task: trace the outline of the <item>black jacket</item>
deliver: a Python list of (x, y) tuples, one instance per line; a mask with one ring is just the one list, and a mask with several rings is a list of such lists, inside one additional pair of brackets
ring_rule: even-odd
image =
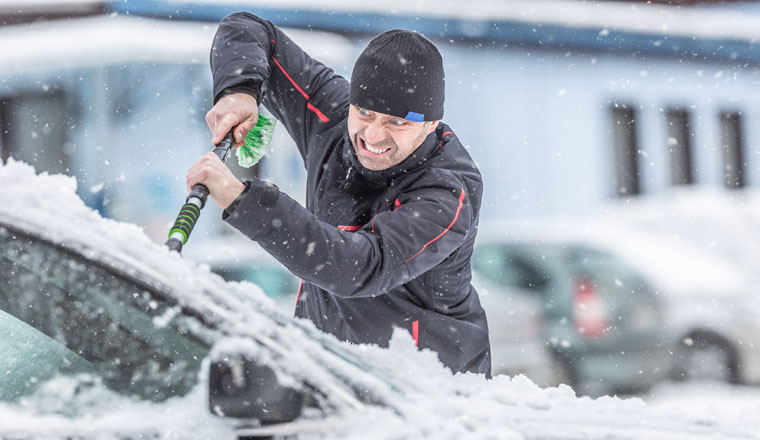
[(386, 346), (395, 327), (409, 330), (420, 347), (437, 351), (442, 362), (455, 371), (471, 371), (490, 375), (490, 351), (486, 317), (471, 281), (471, 256), (477, 229), (482, 189), (480, 172), (454, 133), (443, 123), (402, 163), (385, 171), (370, 171), (359, 164), (347, 132), (349, 82), (309, 56), (273, 24), (255, 16), (243, 13), (226, 17), (218, 28), (211, 54), (215, 99), (232, 92), (251, 93), (283, 124), (296, 143), (308, 171), (306, 209), (271, 184), (255, 180), (248, 183), (247, 190), (223, 213), (226, 221), (257, 242), (302, 280), (296, 307), (296, 316), (310, 318), (318, 328), (355, 343), (372, 343)]

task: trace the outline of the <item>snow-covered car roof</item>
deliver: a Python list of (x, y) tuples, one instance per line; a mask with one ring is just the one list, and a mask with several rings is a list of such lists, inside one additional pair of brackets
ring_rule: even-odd
[(691, 295), (708, 293), (712, 295), (745, 295), (747, 291), (746, 276), (736, 266), (701, 249), (692, 242), (674, 234), (668, 234), (652, 229), (637, 229), (614, 218), (600, 218), (591, 220), (534, 218), (517, 220), (489, 222), (481, 226), (478, 236), (479, 243), (495, 242), (567, 245), (598, 249), (618, 256), (630, 264), (672, 295)]
[[(267, 361), (282, 381), (306, 382), (322, 391), (330, 412), (308, 413), (290, 424), (270, 428), (275, 431), (311, 432), (316, 438), (445, 438), (568, 439), (652, 438), (669, 439), (722, 438), (755, 439), (760, 429), (758, 420), (734, 420), (724, 414), (686, 414), (652, 408), (639, 399), (577, 398), (569, 387), (541, 389), (526, 378), (499, 376), (489, 380), (473, 373), (452, 375), (431, 351), (418, 351), (411, 336), (400, 330), (395, 332), (388, 349), (367, 345), (348, 345), (316, 330), (309, 322), (291, 318), (278, 311), (258, 288), (248, 283), (229, 283), (153, 243), (136, 226), (102, 218), (75, 195), (76, 179), (58, 175), (37, 174), (29, 165), (9, 160), (0, 170), (0, 225), (12, 225), (97, 261), (134, 274), (174, 295), (178, 305), (208, 315), (221, 337), (211, 356), (236, 350)], [(226, 437), (230, 429), (209, 416), (194, 417), (201, 409), (175, 416), (183, 410), (180, 404), (203, 405), (204, 391), (196, 389), (188, 397), (159, 404), (140, 402), (121, 406), (117, 414), (79, 415), (72, 420), (38, 406), (0, 404), (0, 437), (48, 437), (71, 431), (108, 438), (158, 426), (146, 426), (145, 418), (159, 420), (164, 438)], [(65, 392), (47, 397), (59, 406), (65, 405)], [(155, 414), (175, 414), (165, 419), (145, 415), (151, 411)]]
[(760, 191), (754, 188), (746, 188), (739, 190), (724, 190), (704, 185), (689, 185), (670, 189), (660, 193), (643, 195), (627, 201), (617, 201), (605, 205), (602, 217), (608, 221), (629, 226), (635, 229), (654, 231), (680, 239), (711, 253), (718, 255), (747, 271), (757, 271), (760, 259)]

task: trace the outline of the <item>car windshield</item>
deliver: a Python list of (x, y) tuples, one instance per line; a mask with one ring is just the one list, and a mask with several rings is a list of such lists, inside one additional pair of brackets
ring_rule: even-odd
[(107, 386), (116, 392), (155, 401), (161, 401), (173, 396), (186, 394), (196, 383), (200, 364), (209, 347), (186, 330), (188, 317), (172, 318), (179, 313), (179, 308), (156, 296), (136, 282), (58, 247), (5, 227), (0, 227), (0, 316), (2, 332), (9, 335), (0, 339), (0, 350), (6, 354), (0, 362), (1, 371), (11, 371), (15, 374), (0, 375), (0, 396), (5, 400), (13, 400), (35, 389), (35, 385), (57, 373), (97, 372)]

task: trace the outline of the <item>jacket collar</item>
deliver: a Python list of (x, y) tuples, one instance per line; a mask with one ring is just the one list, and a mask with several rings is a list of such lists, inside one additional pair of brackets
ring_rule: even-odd
[(347, 132), (344, 134), (343, 149), (343, 159), (347, 166), (353, 167), (362, 177), (370, 182), (380, 185), (387, 185), (390, 181), (419, 167), (426, 163), (437, 149), (437, 139), (436, 132), (434, 131), (427, 136), (423, 142), (412, 154), (399, 164), (389, 169), (376, 171), (370, 170), (361, 165), (355, 152), (350, 138)]

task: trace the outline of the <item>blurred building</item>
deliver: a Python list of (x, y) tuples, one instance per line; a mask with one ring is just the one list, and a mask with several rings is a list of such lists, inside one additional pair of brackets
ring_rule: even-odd
[[(485, 178), (483, 218), (534, 215), (579, 215), (609, 199), (661, 191), (675, 185), (707, 184), (731, 190), (759, 184), (760, 70), (760, 5), (756, 2), (583, 2), (552, 0), (406, 2), (401, 0), (356, 2), (333, 0), (319, 2), (223, 1), (217, 0), (100, 2), (71, 0), (57, 3), (54, 11), (45, 9), (44, 2), (15, 2), (28, 12), (19, 15), (12, 6), (0, 4), (0, 118), (0, 153), (35, 163), (38, 168), (76, 175), (83, 199), (106, 214), (141, 224), (155, 236), (172, 221), (185, 195), (184, 176), (191, 163), (211, 146), (203, 117), (212, 104), (208, 54), (217, 21), (229, 13), (247, 9), (291, 30), (297, 42), (340, 74), (349, 75), (355, 57), (373, 35), (396, 26), (418, 30), (434, 40), (443, 53), (447, 77), (446, 119), (477, 161)], [(303, 191), (303, 165), (284, 134), (280, 133), (260, 172), (297, 198)]]

